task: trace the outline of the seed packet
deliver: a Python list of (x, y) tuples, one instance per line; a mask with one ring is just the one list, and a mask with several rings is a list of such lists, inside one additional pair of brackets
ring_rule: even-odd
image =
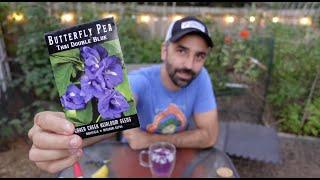
[(120, 131), (140, 126), (132, 91), (128, 81), (126, 68), (117, 32), (117, 28), (113, 17), (111, 17), (58, 30), (51, 32), (45, 33), (45, 40), (48, 48), (50, 61), (54, 76), (55, 82), (59, 95), (61, 104), (68, 120), (75, 124), (75, 133), (84, 138)]

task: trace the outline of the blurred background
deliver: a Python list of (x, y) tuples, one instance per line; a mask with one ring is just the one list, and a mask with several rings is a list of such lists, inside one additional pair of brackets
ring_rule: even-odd
[[(0, 177), (45, 177), (49, 175), (37, 169), (28, 159), (28, 147), (27, 132), (32, 126), (35, 113), (46, 110), (61, 111), (58, 93), (55, 86), (47, 49), (43, 33), (112, 16), (115, 18), (125, 63), (129, 66), (160, 63), (160, 46), (164, 39), (167, 28), (172, 21), (190, 15), (198, 17), (207, 24), (215, 45), (205, 64), (210, 74), (218, 102), (220, 121), (241, 121), (275, 128), (281, 137), (287, 137), (281, 143), (284, 164), (274, 165), (236, 157), (233, 158), (241, 177), (320, 177), (319, 139), (320, 133), (320, 40), (319, 36), (320, 16), (320, 2), (314, 2), (210, 2), (150, 2), (146, 3), (126, 2), (101, 2), (0, 2), (0, 160), (6, 163), (0, 165)], [(9, 164), (14, 162), (20, 162), (14, 167)]]

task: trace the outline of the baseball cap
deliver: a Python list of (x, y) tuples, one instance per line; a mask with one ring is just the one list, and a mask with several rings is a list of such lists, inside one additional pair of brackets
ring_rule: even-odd
[(213, 43), (209, 34), (208, 29), (204, 23), (198, 19), (192, 16), (188, 16), (183, 18), (172, 22), (168, 28), (165, 40), (166, 41), (176, 42), (177, 41), (181, 38), (187, 34), (192, 33), (196, 33), (202, 37), (207, 43), (209, 47), (213, 47)]

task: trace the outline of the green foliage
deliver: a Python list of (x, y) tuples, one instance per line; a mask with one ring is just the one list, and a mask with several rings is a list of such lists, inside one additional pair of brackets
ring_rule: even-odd
[(0, 20), (3, 21), (6, 19), (8, 14), (9, 14), (10, 8), (9, 4), (7, 3), (0, 3), (0, 13), (1, 11), (0, 16)]
[(71, 77), (76, 77), (78, 71), (82, 72), (83, 70), (83, 63), (80, 58), (80, 54), (79, 49), (73, 49), (69, 51), (64, 51), (53, 54), (50, 57), (50, 61), (52, 65), (52, 68), (54, 73), (56, 86), (58, 90), (59, 94), (59, 96), (62, 96), (65, 92), (67, 88), (68, 85), (72, 82)]
[(136, 102), (133, 101), (129, 102), (129, 108), (130, 106), (129, 110), (128, 110), (125, 112), (124, 113), (125, 116), (129, 116), (132, 115), (137, 114), (137, 111), (135, 107), (135, 103)]
[[(12, 8), (9, 4), (1, 3), (1, 22), (8, 51), (9, 56), (14, 56), (14, 61), (10, 63), (14, 67), (12, 70), (13, 82), (10, 83), (10, 88), (19, 89), (25, 93), (32, 97), (35, 96), (37, 97), (34, 102), (20, 109), (16, 109), (18, 116), (11, 116), (4, 114), (0, 119), (1, 123), (0, 128), (0, 139), (7, 139), (9, 137), (26, 134), (33, 124), (33, 117), (35, 113), (45, 109), (46, 110), (59, 110), (58, 106), (54, 106), (55, 102), (51, 102), (50, 105), (44, 105), (43, 100), (47, 101), (54, 100), (57, 96), (57, 92), (54, 86), (53, 76), (51, 70), (48, 58), (48, 53), (44, 39), (44, 33), (50, 31), (59, 27), (57, 20), (47, 15), (46, 8), (43, 3), (32, 4), (22, 3), (17, 4), (17, 8)], [(18, 11), (24, 13), (24, 21), (20, 24), (9, 21), (6, 17), (13, 11)]]
[(279, 119), (283, 121), (284, 122), (282, 126), (280, 127), (282, 131), (285, 131), (293, 133), (298, 134), (300, 133), (301, 121), (301, 115), (302, 107), (301, 105), (293, 104), (289, 104), (289, 105), (284, 107), (281, 112)]
[(320, 38), (313, 30), (307, 27), (294, 27), (286, 25), (276, 24), (270, 24), (269, 33), (273, 33), (276, 41), (275, 46), (274, 67), (271, 86), (268, 98), (269, 101), (273, 107), (276, 118), (280, 119), (282, 123), (280, 128), (284, 131), (300, 134), (307, 135), (319, 136), (320, 127), (319, 127), (320, 117), (316, 109), (313, 107), (318, 107), (318, 100), (320, 96), (320, 90), (315, 90), (310, 105), (307, 106), (308, 111), (307, 113), (312, 115), (308, 116), (305, 124), (302, 124), (302, 118), (309, 94), (310, 94), (312, 84), (320, 67), (319, 58), (320, 60)]
[(214, 46), (212, 50), (209, 54), (206, 60), (205, 65), (206, 68), (211, 77), (212, 83), (216, 91), (222, 91), (225, 87), (225, 83), (229, 80), (228, 76), (224, 75), (226, 74), (226, 68), (227, 64), (225, 63), (224, 54), (224, 53), (228, 53), (223, 49), (225, 49), (224, 38), (224, 34), (218, 30), (216, 29), (214, 32), (214, 38), (213, 36), (214, 42)]
[(55, 100), (57, 97), (57, 92), (54, 85), (53, 76), (50, 65), (48, 55), (48, 51), (44, 39), (44, 34), (60, 27), (58, 23), (57, 19), (48, 16), (46, 9), (45, 4), (41, 3), (33, 4), (23, 4), (19, 4), (22, 12), (25, 14), (26, 22), (22, 27), (21, 31), (17, 32), (19, 33), (17, 46), (17, 57), (15, 58), (15, 62), (21, 69), (22, 73), (17, 75), (15, 78), (16, 83), (25, 92), (31, 93), (35, 95), (39, 100)]
[(81, 125), (85, 125), (91, 123), (91, 122), (93, 118), (92, 103), (90, 102), (88, 102), (85, 108), (80, 110), (76, 110), (76, 118), (78, 119), (75, 119), (76, 126)]
[(161, 62), (160, 59), (160, 50), (162, 41), (161, 37), (152, 39), (147, 34), (149, 31), (146, 26), (140, 25), (137, 24), (136, 20), (131, 18), (131, 16), (123, 16), (117, 25), (118, 29), (119, 38), (122, 50), (124, 55), (124, 59), (125, 63), (157, 63)]
[(29, 105), (18, 110), (17, 109), (19, 116), (15, 117), (4, 116), (0, 117), (0, 145), (9, 141), (20, 135), (26, 135), (33, 125), (33, 117), (36, 113), (44, 111), (62, 111), (59, 104), (43, 101), (35, 100), (37, 101), (35, 101)]
[(319, 136), (320, 134), (320, 97), (318, 97), (307, 107), (308, 119), (308, 120), (303, 127), (303, 132), (308, 135), (317, 136)]
[[(228, 91), (225, 87), (226, 82), (235, 81), (228, 74), (238, 74), (247, 77), (245, 83), (250, 83), (265, 82), (266, 72), (255, 66), (248, 64), (249, 57), (253, 57), (258, 60), (272, 71), (271, 84), (267, 98), (274, 111), (276, 119), (280, 122), (280, 130), (287, 132), (304, 135), (319, 136), (320, 128), (319, 129), (320, 118), (316, 109), (318, 103), (315, 99), (319, 98), (320, 94), (319, 88), (315, 90), (310, 105), (305, 105), (318, 69), (320, 69), (320, 41), (319, 34), (313, 29), (309, 27), (295, 26), (280, 24), (269, 23), (261, 32), (250, 31), (250, 38), (245, 40), (237, 36), (238, 32), (234, 32), (230, 34), (225, 34), (217, 28), (212, 32), (215, 45), (205, 64), (209, 72), (218, 95)], [(305, 123), (302, 122), (303, 114), (308, 113)], [(269, 65), (273, 57), (273, 66)], [(274, 40), (274, 49), (272, 49), (273, 38)], [(305, 106), (307, 106), (307, 112), (304, 112)], [(229, 36), (229, 43), (225, 38)], [(256, 27), (251, 28), (256, 30)], [(318, 88), (320, 83), (318, 81)]]
[[(256, 65), (250, 62), (251, 57), (256, 59), (267, 67), (270, 60), (269, 56), (271, 51), (270, 46), (267, 41), (273, 38), (266, 38), (260, 37), (256, 35), (251, 35), (250, 39), (243, 39), (237, 36), (229, 36), (225, 34), (217, 28), (210, 34), (213, 34), (214, 46), (207, 59), (205, 65), (211, 77), (214, 88), (218, 95), (222, 95), (231, 90), (231, 89), (226, 88), (225, 83), (230, 82), (244, 83), (249, 84), (259, 82), (267, 73)], [(246, 77), (241, 79), (236, 79), (230, 75), (237, 76)], [(230, 42), (226, 42), (226, 38), (230, 38)], [(236, 92), (235, 89), (231, 91)]]
[(315, 136), (319, 136), (320, 134), (320, 110), (319, 112), (320, 104), (320, 97), (318, 97), (311, 103), (307, 106), (306, 110), (307, 116), (307, 120), (305, 124), (302, 124), (303, 110), (302, 105), (294, 104), (289, 104), (289, 105), (282, 108), (281, 109), (280, 113), (279, 118), (282, 123), (280, 128), (283, 132), (284, 131), (296, 134), (308, 135)]

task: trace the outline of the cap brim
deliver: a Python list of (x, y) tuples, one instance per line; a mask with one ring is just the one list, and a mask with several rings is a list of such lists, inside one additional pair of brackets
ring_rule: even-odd
[(169, 39), (170, 41), (175, 42), (182, 38), (184, 36), (191, 33), (195, 33), (199, 35), (205, 40), (209, 47), (213, 47), (213, 43), (210, 37), (206, 34), (199, 30), (195, 29), (186, 29), (178, 33), (174, 36)]

